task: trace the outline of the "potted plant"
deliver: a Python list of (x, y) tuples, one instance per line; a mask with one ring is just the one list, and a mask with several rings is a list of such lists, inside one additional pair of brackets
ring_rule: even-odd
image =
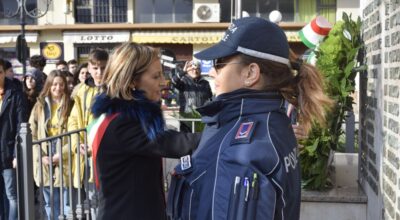
[(360, 34), (361, 22), (360, 18), (354, 21), (344, 12), (341, 20), (334, 25), (329, 34), (319, 46), (318, 50), (316, 51), (317, 59), (316, 65), (324, 77), (326, 92), (335, 102), (333, 109), (327, 114), (327, 124), (324, 126), (315, 123), (310, 131), (308, 139), (301, 142), (303, 146), (300, 151), (300, 158), (302, 170), (303, 186), (304, 189), (320, 190), (332, 187), (332, 184), (329, 175), (329, 164), (332, 152), (336, 150), (341, 137), (344, 133), (342, 126), (345, 120), (346, 112), (352, 110), (353, 99), (351, 95), (355, 92), (355, 78), (358, 72), (366, 68), (362, 66), (359, 66), (356, 60), (358, 52), (363, 46)]

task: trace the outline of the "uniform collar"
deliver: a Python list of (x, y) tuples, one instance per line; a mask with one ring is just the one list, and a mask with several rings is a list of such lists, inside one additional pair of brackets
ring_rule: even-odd
[(230, 121), (235, 118), (252, 114), (256, 114), (268, 112), (273, 111), (283, 111), (284, 107), (284, 99), (282, 95), (278, 92), (268, 92), (256, 90), (246, 89), (240, 89), (232, 92), (223, 94), (219, 96), (214, 100), (203, 106), (197, 109), (202, 116), (202, 121), (209, 125), (214, 125), (218, 127)]

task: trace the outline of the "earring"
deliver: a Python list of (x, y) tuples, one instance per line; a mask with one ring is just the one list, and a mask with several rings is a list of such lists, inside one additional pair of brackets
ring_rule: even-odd
[(250, 82), (249, 81), (245, 81), (245, 86), (249, 86), (250, 84)]

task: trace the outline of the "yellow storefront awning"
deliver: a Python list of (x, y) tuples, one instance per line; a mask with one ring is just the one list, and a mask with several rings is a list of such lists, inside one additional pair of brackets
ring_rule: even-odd
[[(138, 43), (159, 43), (182, 44), (214, 44), (219, 42), (222, 38), (224, 34), (224, 31), (136, 31), (132, 33), (132, 41)], [(287, 37), (289, 42), (301, 42), (300, 37), (299, 39), (298, 31), (285, 31)]]
[(162, 43), (183, 44), (214, 44), (220, 41), (224, 34), (224, 31), (138, 31), (132, 33), (132, 41), (139, 43)]

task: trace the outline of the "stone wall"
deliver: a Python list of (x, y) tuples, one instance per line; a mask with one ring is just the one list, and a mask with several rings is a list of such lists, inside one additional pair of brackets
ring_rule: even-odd
[(388, 219), (400, 220), (400, 164), (399, 160), (400, 154), (400, 134), (399, 129), (400, 117), (399, 110), (400, 98), (399, 94), (400, 78), (400, 0), (361, 0), (361, 12), (363, 23), (362, 34), (366, 46), (364, 62), (368, 65), (368, 70), (360, 76), (360, 181), (368, 197), (368, 220)]

